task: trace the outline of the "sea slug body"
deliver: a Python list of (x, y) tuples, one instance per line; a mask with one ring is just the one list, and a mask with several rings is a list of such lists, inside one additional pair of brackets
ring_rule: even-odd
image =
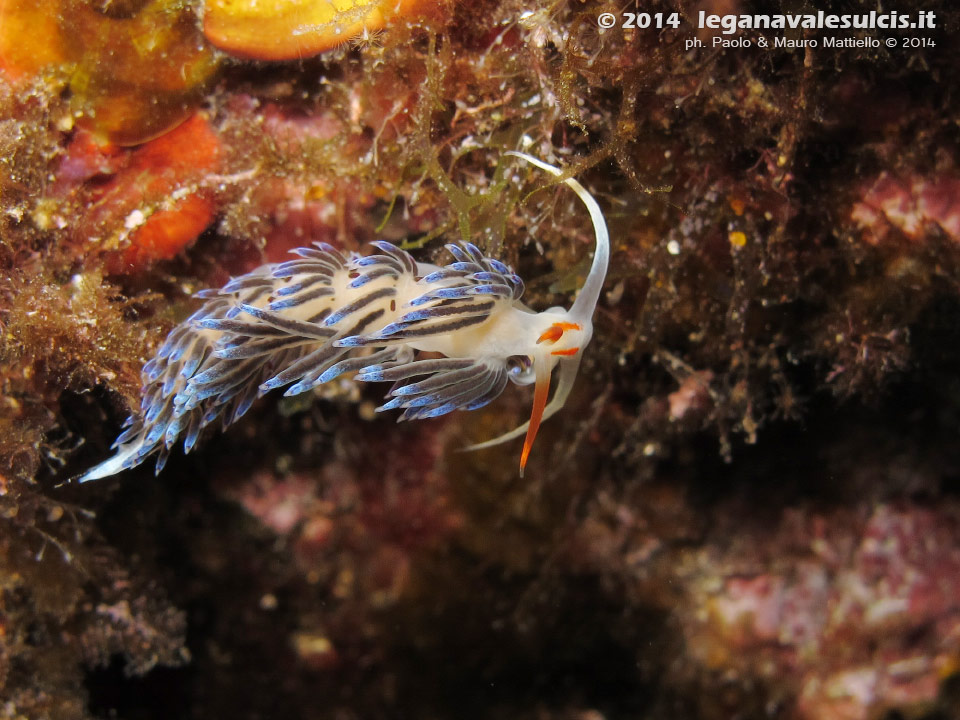
[[(154, 358), (142, 368), (143, 390), (140, 412), (130, 417), (114, 445), (115, 455), (82, 475), (80, 481), (96, 480), (135, 466), (155, 455), (158, 474), (175, 444), (181, 439), (186, 453), (194, 447), (202, 430), (218, 419), (225, 428), (241, 417), (258, 397), (275, 388), (286, 387), (285, 395), (297, 395), (346, 373), (355, 372), (357, 381), (395, 383), (380, 410), (401, 410), (400, 420), (437, 417), (459, 409), (474, 410), (498, 398), (510, 381), (518, 385), (536, 384), (531, 421), (511, 432), (473, 448), (487, 447), (526, 434), (520, 468), (522, 474), (540, 423), (562, 407), (572, 388), (583, 351), (592, 336), (592, 316), (609, 263), (609, 238), (599, 205), (574, 178), (564, 180), (586, 204), (595, 228), (597, 245), (590, 274), (571, 309), (553, 308), (537, 314), (520, 302), (525, 285), (511, 268), (468, 243), (446, 245), (454, 261), (442, 267), (416, 262), (410, 254), (386, 242), (374, 242), (375, 255), (344, 254), (327, 244), (293, 250), (296, 260), (263, 266), (230, 281), (222, 289), (198, 292), (204, 306), (172, 331)], [(562, 171), (525, 154), (511, 153), (559, 177)], [(559, 380), (551, 403), (547, 402), (552, 371), (559, 366)], [(417, 354), (430, 352), (444, 357), (419, 358)]]

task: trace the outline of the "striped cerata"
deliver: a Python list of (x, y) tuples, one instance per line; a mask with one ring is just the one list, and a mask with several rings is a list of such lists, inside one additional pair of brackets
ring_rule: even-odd
[[(437, 417), (458, 409), (474, 411), (500, 396), (508, 382), (535, 386), (531, 419), (521, 427), (473, 448), (488, 447), (526, 434), (519, 467), (522, 474), (541, 421), (562, 408), (574, 383), (582, 354), (592, 335), (592, 318), (609, 263), (609, 236), (597, 201), (573, 178), (563, 180), (587, 206), (596, 234), (596, 248), (590, 272), (570, 311), (557, 306), (538, 313), (522, 304), (523, 282), (505, 263), (485, 256), (471, 243), (446, 246), (455, 261), (442, 267), (416, 262), (410, 254), (386, 242), (373, 242), (377, 254), (346, 256), (326, 243), (294, 250), (295, 260), (263, 266), (226, 284), (222, 289), (199, 292), (205, 305), (172, 331), (155, 357), (144, 365), (141, 410), (126, 420), (125, 429), (114, 444), (115, 455), (82, 475), (80, 481), (96, 480), (135, 466), (155, 455), (158, 474), (180, 437), (186, 452), (194, 448), (201, 430), (218, 419), (225, 428), (242, 416), (257, 397), (282, 386), (287, 396), (304, 393), (347, 372), (364, 382), (394, 382), (380, 410), (400, 410), (399, 420)], [(523, 153), (509, 153), (559, 177), (561, 170)], [(559, 366), (559, 379), (552, 400), (547, 403), (552, 373)]]

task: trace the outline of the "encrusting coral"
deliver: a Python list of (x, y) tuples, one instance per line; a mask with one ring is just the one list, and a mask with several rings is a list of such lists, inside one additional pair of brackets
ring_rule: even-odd
[[(304, 4), (160, 0), (9, 0), (0, 14), (0, 716), (93, 717), (489, 718), (790, 718), (834, 720), (958, 717), (957, 575), (959, 382), (958, 98), (951, 82), (960, 67), (948, 2), (928, 0), (897, 12), (932, 12), (938, 23), (917, 47), (714, 47), (711, 29), (697, 27), (699, 13), (798, 12), (790, 3), (656, 1), (637, 8), (562, 0), (349, 4), (383, 11), (382, 18), (329, 40), (327, 21), (293, 13), (305, 32), (262, 22), (265, 49), (234, 49), (211, 29), (219, 13)], [(141, 368), (197, 308), (192, 295), (289, 259), (289, 250), (326, 242), (343, 259), (380, 240), (425, 263), (441, 263), (444, 243), (469, 243), (522, 276), (529, 308), (567, 307), (589, 273), (594, 227), (577, 198), (550, 175), (522, 170), (514, 149), (560, 168), (595, 197), (609, 224), (612, 260), (593, 315), (593, 336), (564, 411), (543, 426), (521, 481), (513, 445), (461, 454), (458, 450), (516, 427), (531, 413), (528, 388), (508, 388), (491, 407), (400, 425), (376, 411), (379, 393), (345, 374), (300, 395), (256, 403), (229, 433), (207, 437), (189, 457), (173, 452), (159, 480), (146, 468), (84, 486), (66, 483), (109, 455), (110, 443), (140, 402)], [(861, 2), (835, 0), (817, 11), (864, 13)], [(649, 13), (650, 27), (624, 27), (626, 13)]]
[(330, 50), (358, 36), (367, 37), (382, 30), (387, 24), (429, 13), (438, 3), (433, 0), (267, 0), (209, 0), (203, 6), (203, 27), (205, 35), (211, 43), (237, 57), (265, 60), (297, 60)]

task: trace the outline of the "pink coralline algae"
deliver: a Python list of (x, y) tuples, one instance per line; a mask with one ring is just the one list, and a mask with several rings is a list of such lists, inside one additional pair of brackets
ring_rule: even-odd
[(323, 468), (319, 476), (305, 471), (277, 472), (259, 471), (240, 483), (227, 476), (217, 483), (222, 494), (238, 503), (289, 549), (294, 562), (316, 591), (318, 607), (317, 616), (290, 636), (290, 646), (306, 665), (316, 670), (327, 670), (340, 664), (343, 657), (355, 659), (360, 651), (356, 628), (370, 623), (372, 614), (395, 605), (409, 590), (410, 568), (419, 556), (449, 540), (464, 521), (451, 499), (447, 481), (438, 464), (449, 435), (449, 425), (441, 422), (416, 433), (409, 429), (391, 434), (378, 446), (376, 457), (349, 457), (338, 453)]
[(709, 371), (692, 373), (683, 380), (676, 391), (668, 395), (670, 420), (682, 420), (690, 414), (702, 416), (709, 410), (712, 404), (710, 393), (709, 383), (713, 378), (713, 373)]
[(906, 504), (877, 506), (869, 517), (861, 519), (840, 511), (827, 516), (798, 511), (787, 513), (775, 537), (753, 538), (754, 542), (794, 548), (789, 554), (752, 562), (729, 557), (702, 559), (715, 570), (727, 566), (730, 574), (703, 576), (695, 585), (693, 605), (705, 613), (701, 622), (692, 622), (691, 649), (707, 667), (751, 673), (797, 693), (796, 714), (807, 720), (867, 720), (894, 709), (929, 708), (936, 699), (942, 680), (956, 671), (960, 657), (960, 508), (953, 506), (935, 510)]
[(939, 175), (907, 179), (884, 173), (866, 187), (861, 199), (853, 208), (850, 218), (865, 230), (864, 241), (874, 246), (885, 241), (889, 232), (895, 227), (913, 243), (921, 242), (935, 226), (955, 243), (960, 243), (960, 178), (946, 175)]
[(237, 502), (272, 532), (291, 541), (295, 548), (295, 558), (306, 568), (313, 568), (315, 563), (331, 561), (337, 553), (367, 546), (371, 539), (401, 548), (407, 551), (432, 544), (460, 525), (459, 514), (449, 503), (445, 479), (435, 466), (443, 450), (446, 435), (442, 425), (429, 427), (421, 433), (407, 430), (378, 448), (384, 463), (393, 469), (383, 474), (370, 461), (354, 464), (346, 458), (333, 459), (322, 471), (323, 481), (302, 472), (278, 474), (261, 470), (239, 485), (224, 479), (220, 485), (224, 494)]

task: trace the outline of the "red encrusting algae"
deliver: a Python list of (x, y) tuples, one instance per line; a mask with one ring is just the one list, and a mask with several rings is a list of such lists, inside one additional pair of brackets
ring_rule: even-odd
[[(204, 180), (219, 167), (221, 148), (219, 137), (203, 114), (197, 113), (172, 131), (133, 150), (121, 151), (97, 145), (84, 135), (75, 140), (61, 166), (55, 187), (60, 191), (89, 195), (89, 207), (73, 226), (73, 235), (79, 243), (99, 242), (91, 249), (90, 258), (103, 257), (106, 269), (113, 274), (136, 272), (159, 260), (170, 259), (190, 245), (213, 220), (217, 207), (213, 191)], [(111, 179), (92, 188), (81, 184), (104, 173)], [(80, 181), (81, 187), (69, 185)]]

